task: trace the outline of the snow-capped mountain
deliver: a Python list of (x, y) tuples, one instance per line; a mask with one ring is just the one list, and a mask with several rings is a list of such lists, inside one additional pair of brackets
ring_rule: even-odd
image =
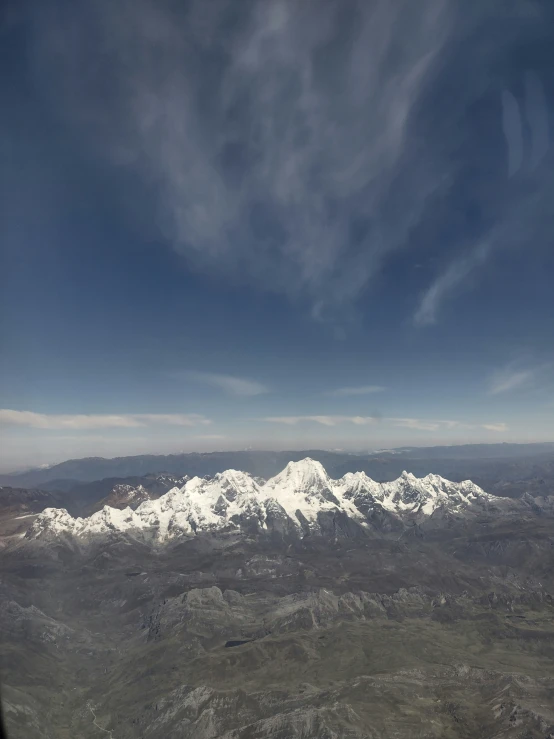
[(349, 473), (339, 480), (332, 480), (319, 462), (307, 458), (298, 462), (290, 462), (282, 472), (264, 483), (244, 472), (228, 470), (209, 479), (195, 477), (154, 500), (146, 500), (133, 510), (131, 506), (119, 509), (108, 506), (86, 518), (74, 518), (64, 509), (48, 508), (39, 515), (26, 535), (29, 539), (68, 535), (87, 538), (115, 534), (130, 534), (141, 539), (162, 542), (181, 536), (192, 536), (201, 532), (244, 530), (292, 532), (302, 536), (308, 533), (329, 530), (329, 521), (342, 520), (369, 530), (377, 520), (401, 525), (408, 520), (423, 521), (441, 509), (456, 514), (485, 508), (500, 499), (486, 493), (471, 481), (455, 483), (433, 474), (420, 479), (406, 472), (393, 482), (377, 483), (361, 472)]
[(144, 484), (140, 483), (131, 484), (126, 482), (115, 484), (112, 488), (108, 495), (94, 504), (95, 508), (87, 512), (93, 513), (96, 512), (105, 506), (122, 509), (128, 506), (134, 510), (141, 504), (147, 500), (156, 499), (175, 487), (183, 487), (190, 478), (186, 476), (179, 478), (167, 475), (157, 475), (144, 477)]
[(456, 483), (447, 480), (438, 475), (430, 474), (422, 478), (416, 478), (413, 474), (405, 472), (395, 481), (383, 483), (377, 483), (361, 472), (348, 473), (336, 484), (341, 486), (345, 497), (352, 500), (358, 508), (363, 504), (374, 506), (378, 503), (383, 509), (399, 514), (404, 513), (430, 515), (439, 507), (446, 506), (452, 509), (463, 508), (475, 503), (486, 503), (495, 500), (495, 496), (489, 495), (471, 481)]

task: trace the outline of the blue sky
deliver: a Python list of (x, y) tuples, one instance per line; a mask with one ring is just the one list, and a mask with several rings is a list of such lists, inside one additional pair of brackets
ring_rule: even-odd
[(1, 288), (0, 429), (3, 471), (81, 456), (244, 448), (334, 448), (360, 450), (411, 444), (552, 440), (554, 436), (553, 146), (554, 59), (551, 47), (554, 7), (546, 1), (460, 3), (456, 0), (378, 2), (263, 0), (172, 3), (122, 0), (25, 2), (7, 3), (0, 19), (0, 128)]

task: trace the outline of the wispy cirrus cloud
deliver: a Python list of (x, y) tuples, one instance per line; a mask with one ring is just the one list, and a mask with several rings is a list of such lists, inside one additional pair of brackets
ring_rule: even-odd
[(175, 379), (179, 379), (207, 385), (217, 388), (231, 395), (248, 397), (263, 394), (269, 392), (268, 387), (262, 383), (251, 379), (224, 374), (208, 372), (187, 371), (170, 374)]
[(343, 387), (328, 391), (327, 394), (331, 396), (342, 397), (365, 395), (383, 392), (387, 389), (383, 386), (377, 385), (367, 385), (363, 386), (357, 386)]
[(491, 247), (490, 242), (485, 242), (477, 246), (467, 254), (455, 260), (442, 272), (425, 292), (422, 297), (413, 318), (414, 324), (420, 327), (436, 323), (438, 312), (444, 302), (458, 291), (468, 276), (480, 265), (487, 260)]
[(405, 428), (424, 431), (436, 431), (442, 429), (449, 430), (453, 429), (466, 430), (474, 430), (481, 429), (498, 432), (503, 432), (508, 430), (507, 424), (503, 423), (471, 423), (454, 420), (434, 419), (404, 418), (396, 418), (392, 417), (384, 420), (395, 426)]
[(532, 391), (540, 393), (544, 396), (551, 393), (554, 385), (554, 361), (550, 352), (538, 357), (534, 355), (523, 354), (494, 371), (488, 378), (488, 394), (493, 396), (522, 391)]
[(92, 414), (45, 414), (28, 411), (5, 409), (0, 409), (0, 425), (11, 426), (21, 426), (39, 429), (66, 429), (79, 430), (119, 428), (138, 428), (153, 425), (188, 426), (208, 425), (212, 422), (201, 414), (132, 414), (114, 415)]
[(396, 427), (425, 431), (435, 431), (440, 429), (469, 428), (480, 428), (481, 424), (470, 424), (454, 420), (434, 419), (427, 419), (399, 417), (391, 417), (384, 420)]
[(304, 415), (302, 416), (288, 416), (266, 417), (262, 420), (266, 422), (295, 426), (301, 423), (314, 423), (331, 427), (347, 423), (361, 426), (382, 423), (397, 427), (423, 431), (436, 431), (441, 429), (482, 429), (499, 432), (508, 431), (508, 426), (504, 423), (469, 423), (451, 420), (422, 419), (416, 418), (360, 416), (324, 415)]
[(551, 355), (544, 355), (539, 358), (535, 356), (520, 356), (499, 368), (488, 378), (488, 391), (490, 395), (495, 395), (527, 389), (533, 389), (545, 392), (551, 392), (554, 379), (554, 361)]
[(508, 428), (507, 424), (503, 423), (498, 423), (494, 424), (483, 424), (483, 428), (490, 431), (497, 432), (503, 432), (508, 430)]
[[(554, 172), (550, 155), (549, 111), (543, 85), (540, 78), (530, 69), (523, 76), (525, 93), (522, 107), (510, 89), (501, 92), (502, 112), (502, 127), (506, 140), (507, 158), (506, 177), (498, 180), (492, 190), (496, 197), (489, 195), (479, 206), (483, 209), (492, 207), (489, 225), (482, 232), (475, 245), (466, 241), (449, 262), (442, 269), (421, 297), (413, 318), (414, 324), (420, 327), (436, 323), (439, 312), (447, 301), (458, 295), (497, 253), (504, 250), (528, 248), (543, 249), (550, 243), (551, 219), (548, 204), (554, 195)], [(530, 141), (524, 141), (524, 118), (530, 132)]]
[(335, 426), (342, 423), (352, 423), (356, 425), (364, 425), (376, 423), (377, 419), (372, 417), (352, 416), (320, 415), (315, 415), (311, 416), (307, 415), (305, 416), (275, 416), (265, 417), (263, 420), (270, 423), (278, 423), (288, 425), (296, 425), (305, 422), (312, 422), (327, 426)]
[[(125, 166), (154, 188), (158, 222), (176, 251), (199, 269), (296, 297), (303, 295), (322, 308), (355, 299), (388, 256), (404, 246), (411, 226), (421, 218), (429, 196), (441, 183), (429, 154), (410, 135), (412, 121), (455, 25), (455, 0), (431, 0), (366, 3), (341, 0), (301, 3), (290, 0), (257, 0), (242, 4), (231, 0), (193, 0), (179, 5), (168, 0), (110, 0), (62, 2), (54, 0), (52, 9), (42, 4), (36, 22), (34, 51), (38, 77), (45, 76), (56, 110), (65, 115), (88, 144), (120, 166)], [(103, 76), (101, 86), (86, 73), (92, 66)], [(210, 87), (210, 105), (205, 105), (205, 88)]]
[(457, 425), (457, 422), (445, 421), (424, 420), (416, 418), (391, 418), (386, 420), (394, 426), (404, 428), (426, 431), (435, 431), (442, 427), (452, 428)]
[(489, 393), (493, 395), (509, 392), (523, 387), (529, 383), (535, 376), (536, 370), (532, 369), (518, 370), (507, 368), (495, 374), (490, 382)]
[[(355, 300), (397, 252), (422, 249), (413, 232), (447, 233), (449, 257), (425, 292), (412, 320), (420, 327), (434, 323), (443, 304), (506, 242), (545, 244), (544, 233), (536, 228), (553, 194), (552, 177), (538, 171), (550, 148), (546, 93), (538, 76), (527, 73), (523, 116), (515, 92), (501, 89), (498, 80), (505, 76), (516, 91), (522, 80), (514, 80), (514, 55), (534, 40), (548, 19), (547, 3), (514, 1), (507, 12), (501, 0), (485, 0), (468, 8), (455, 0), (396, 0), (392, 2), (261, 0), (239, 3), (234, 0), (174, 2), (168, 0), (28, 1), (34, 12), (29, 54), (34, 61), (36, 82), (85, 147), (132, 173), (148, 194), (139, 201), (140, 215), (195, 269), (296, 298), (306, 297), (318, 318)], [(475, 237), (469, 241), (458, 216), (477, 205), (482, 217)], [(482, 104), (497, 112), (490, 127), (476, 111)], [(527, 163), (522, 136), (527, 127), (531, 134), (531, 154)], [(507, 152), (495, 155), (504, 130)], [(500, 222), (504, 236), (488, 237)], [(520, 225), (518, 236), (510, 239), (513, 223)]]

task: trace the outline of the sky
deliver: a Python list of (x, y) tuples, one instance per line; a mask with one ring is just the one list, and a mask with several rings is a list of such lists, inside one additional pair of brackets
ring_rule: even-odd
[(0, 415), (1, 471), (8, 471), (80, 457), (254, 448), (366, 450), (411, 445), (554, 440), (554, 228), (554, 43), (554, 5), (548, 0), (255, 0), (96, 0), (7, 0), (0, 11)]

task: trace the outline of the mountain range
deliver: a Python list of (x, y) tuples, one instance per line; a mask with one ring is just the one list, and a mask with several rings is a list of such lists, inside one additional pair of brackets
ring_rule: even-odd
[(0, 488), (0, 661), (3, 713), (10, 739), (94, 739), (104, 733), (114, 739), (496, 739), (552, 739), (554, 732), (554, 497), (521, 492), (516, 498), (500, 496), (471, 480), (450, 480), (437, 473), (413, 474), (420, 460), (393, 455), (406, 465), (393, 480), (374, 480), (357, 466), (363, 457), (349, 456), (350, 468), (338, 475), (312, 456), (289, 460), (271, 476), (228, 468), (209, 475), (156, 474), (69, 484), (65, 490)]
[[(89, 539), (123, 534), (145, 541), (161, 542), (208, 532), (243, 531), (301, 537), (332, 532), (334, 537), (363, 535), (375, 528), (402, 529), (409, 525), (420, 524), (430, 518), (439, 519), (447, 515), (470, 516), (485, 511), (497, 511), (500, 516), (534, 510), (554, 510), (554, 497), (516, 501), (491, 495), (470, 481), (455, 483), (433, 474), (420, 479), (405, 471), (395, 481), (382, 483), (372, 480), (363, 472), (350, 472), (338, 480), (333, 480), (318, 461), (307, 458), (297, 462), (290, 462), (280, 473), (265, 482), (241, 471), (228, 470), (209, 479), (194, 477), (175, 487), (156, 499), (151, 499), (144, 487), (115, 486), (112, 493), (119, 506), (104, 505), (100, 510), (85, 518), (71, 516), (65, 509), (48, 508), (38, 515), (25, 536), (32, 540), (66, 536)], [(136, 500), (139, 505), (127, 505)]]
[(358, 454), (321, 450), (280, 452), (270, 451), (240, 451), (167, 455), (143, 455), (110, 459), (88, 458), (71, 460), (46, 468), (8, 475), (0, 475), (0, 485), (4, 487), (38, 489), (72, 495), (63, 497), (64, 506), (80, 515), (87, 510), (87, 505), (107, 495), (115, 484), (139, 484), (140, 479), (145, 479), (144, 487), (151, 488), (153, 478), (161, 477), (178, 479), (184, 476), (212, 476), (230, 469), (237, 469), (267, 479), (279, 473), (289, 461), (298, 461), (306, 457), (319, 461), (333, 478), (337, 479), (354, 470), (364, 472), (373, 479), (381, 482), (396, 480), (406, 468), (419, 478), (435, 473), (454, 481), (472, 480), (488, 492), (509, 497), (520, 497), (524, 492), (540, 496), (554, 494), (554, 444), (489, 444), (435, 447), (405, 448)]

